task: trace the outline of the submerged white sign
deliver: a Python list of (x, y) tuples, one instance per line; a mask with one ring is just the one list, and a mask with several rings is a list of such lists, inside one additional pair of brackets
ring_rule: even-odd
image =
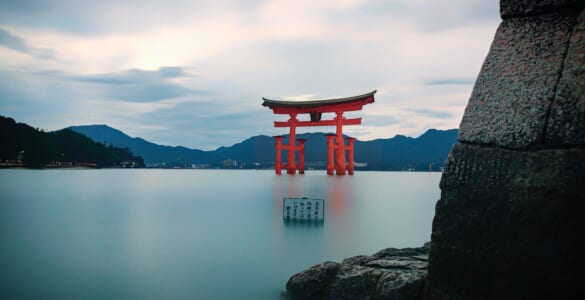
[(284, 220), (297, 220), (320, 221), (324, 221), (324, 199), (310, 199), (303, 197), (305, 198), (284, 198), (283, 205), (283, 216)]

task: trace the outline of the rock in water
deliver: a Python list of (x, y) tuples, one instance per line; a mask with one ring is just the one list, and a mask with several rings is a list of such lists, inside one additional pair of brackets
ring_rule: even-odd
[(322, 298), (331, 282), (337, 273), (340, 267), (339, 263), (329, 261), (314, 266), (304, 271), (294, 275), (290, 278), (286, 285), (287, 290), (291, 296), (303, 299), (315, 299)]
[(391, 248), (385, 249), (371, 256), (363, 255), (353, 257), (346, 259), (341, 263), (325, 262), (314, 266), (291, 277), (286, 285), (289, 297), (293, 299), (421, 299), (427, 275), (428, 245), (418, 248), (409, 248), (401, 249)]

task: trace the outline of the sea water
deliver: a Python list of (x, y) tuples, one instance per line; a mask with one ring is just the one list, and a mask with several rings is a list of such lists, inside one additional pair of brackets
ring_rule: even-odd
[[(163, 170), (159, 169), (43, 170), (0, 170), (0, 299), (278, 299), (288, 278), (295, 273), (320, 262), (328, 260), (339, 261), (347, 257), (362, 254), (370, 255), (386, 247), (418, 247), (430, 239), (434, 206), (440, 195), (439, 187), (440, 173), (412, 172), (358, 172), (353, 176), (327, 176), (324, 171), (309, 171), (304, 175), (277, 175), (267, 170)], [(283, 222), (283, 197), (303, 197), (324, 199), (325, 214), (323, 223)]]

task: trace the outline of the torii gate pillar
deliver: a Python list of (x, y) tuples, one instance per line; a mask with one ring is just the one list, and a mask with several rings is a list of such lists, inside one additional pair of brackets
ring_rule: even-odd
[(348, 153), (348, 160), (347, 170), (349, 175), (353, 175), (354, 173), (354, 150), (355, 138), (348, 138), (348, 149), (347, 147)]
[(274, 136), (275, 142), (276, 157), (275, 160), (275, 172), (278, 176), (279, 175), (281, 174), (282, 166), (282, 149), (283, 145), (282, 144), (283, 136)]
[(336, 148), (336, 175), (345, 175), (346, 173), (345, 147), (343, 134), (342, 130), (343, 120), (343, 112), (339, 110), (336, 114)]
[(305, 173), (304, 160), (304, 146), (306, 139), (297, 139), (299, 145), (297, 149), (299, 153), (299, 162), (298, 166), (299, 174), (303, 174)]
[(286, 166), (288, 174), (295, 174), (296, 172), (295, 160), (296, 142), (296, 123), (297, 119), (296, 118), (297, 114), (290, 114), (290, 120), (289, 118), (290, 128), (289, 139), (289, 143), (286, 147), (287, 153), (287, 162)]
[(335, 146), (334, 145), (334, 141), (335, 135), (333, 134), (326, 134), (325, 136), (327, 140), (327, 174), (329, 175), (333, 175), (334, 173), (334, 150)]

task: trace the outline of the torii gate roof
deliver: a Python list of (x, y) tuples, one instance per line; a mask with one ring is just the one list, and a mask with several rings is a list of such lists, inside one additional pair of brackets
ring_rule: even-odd
[(313, 100), (277, 100), (269, 99), (262, 97), (263, 101), (262, 105), (268, 107), (273, 110), (273, 112), (277, 114), (300, 113), (323, 112), (333, 112), (339, 110), (346, 111), (361, 110), (364, 105), (374, 102), (374, 94), (378, 91), (374, 90), (374, 91), (364, 94), (350, 97), (329, 99)]

